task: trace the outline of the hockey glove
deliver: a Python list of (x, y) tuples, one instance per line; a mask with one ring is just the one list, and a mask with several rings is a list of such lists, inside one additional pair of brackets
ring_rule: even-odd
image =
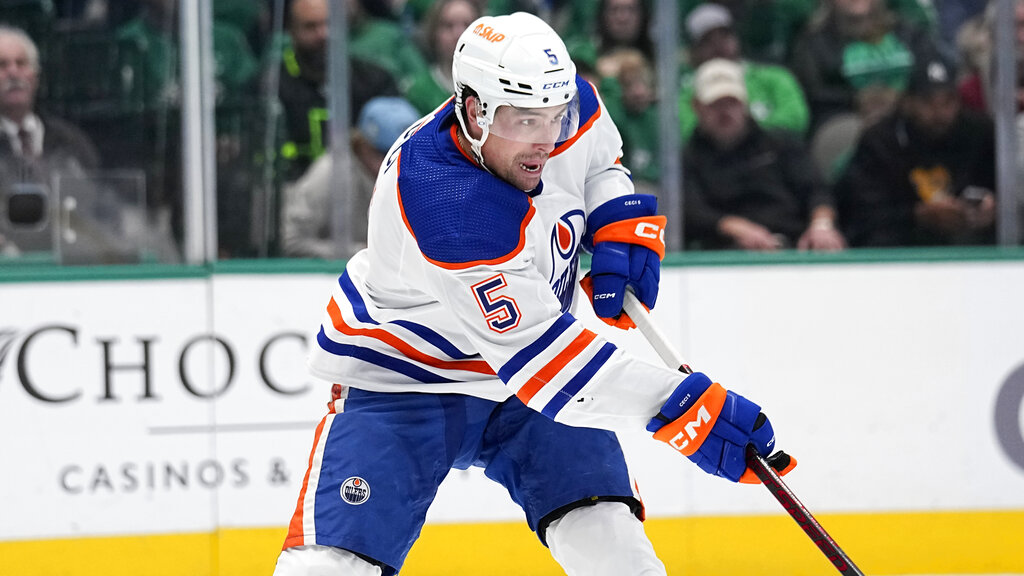
[(596, 315), (608, 324), (622, 328), (634, 327), (632, 321), (618, 322), (622, 311), (624, 293), (627, 286), (632, 288), (638, 298), (648, 309), (653, 308), (657, 298), (660, 275), (660, 261), (665, 252), (664, 239), (665, 216), (656, 216), (657, 200), (653, 195), (635, 194), (612, 199), (597, 208), (588, 216), (587, 233), (583, 241), (584, 248), (592, 252), (589, 286), (583, 285), (592, 301)]
[(705, 374), (697, 372), (689, 375), (675, 390), (655, 417), (648, 423), (647, 430), (654, 433), (654, 438), (663, 441), (687, 457), (705, 472), (726, 478), (734, 482), (759, 483), (757, 476), (747, 466), (745, 456), (746, 445), (751, 444), (783, 476), (796, 466), (796, 460), (781, 451), (769, 457), (775, 441), (772, 425), (756, 404), (710, 380)]

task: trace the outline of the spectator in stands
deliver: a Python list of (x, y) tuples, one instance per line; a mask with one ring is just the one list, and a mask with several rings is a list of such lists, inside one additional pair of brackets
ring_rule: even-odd
[[(689, 63), (695, 69), (708, 60), (722, 58), (738, 62), (743, 68), (748, 98), (749, 113), (763, 128), (785, 131), (802, 140), (809, 125), (810, 114), (802, 88), (791, 72), (784, 67), (767, 64), (761, 64), (742, 58), (740, 40), (735, 29), (732, 17), (726, 8), (719, 4), (707, 3), (695, 8), (686, 19), (686, 30), (690, 43)], [(684, 141), (689, 138), (697, 121), (692, 104), (693, 98), (693, 70), (683, 73), (680, 95), (680, 122)]]
[(430, 66), (418, 74), (407, 92), (409, 101), (423, 114), (429, 113), (453, 95), (452, 63), (456, 42), (463, 31), (481, 15), (474, 0), (437, 0), (427, 10), (421, 27), (424, 53)]
[(951, 60), (957, 57), (959, 49), (959, 37), (961, 30), (972, 22), (983, 20), (988, 0), (942, 0), (937, 11), (937, 31), (942, 45), (950, 51)]
[[(959, 87), (962, 102), (965, 107), (977, 110), (991, 112), (991, 100), (990, 93), (993, 88), (994, 44), (994, 28), (998, 1), (993, 0), (982, 14), (968, 22), (961, 28), (958, 41), (961, 59), (964, 63), (965, 72), (961, 76)], [(1018, 84), (1017, 102), (1018, 112), (1024, 112), (1024, 73), (1024, 0), (1014, 0), (1015, 39), (1018, 47), (1016, 55), (1018, 66), (1017, 80)]]
[(730, 60), (713, 59), (701, 65), (695, 74), (694, 105), (698, 120), (695, 132), (684, 152), (685, 231), (688, 244), (697, 248), (732, 248), (761, 251), (789, 248), (833, 251), (845, 248), (844, 239), (835, 228), (832, 198), (802, 144), (790, 137), (766, 131), (751, 118), (747, 110), (748, 95), (744, 84), (742, 65)]
[(567, 46), (575, 63), (583, 62), (587, 66), (593, 68), (600, 77), (614, 77), (618, 74), (616, 53), (623, 50), (638, 50), (651, 62), (654, 58), (654, 44), (650, 34), (650, 0), (601, 0), (597, 10), (596, 33), (591, 36), (569, 40)]
[[(293, 257), (339, 258), (338, 240), (332, 237), (332, 201), (341, 200), (338, 186), (345, 181), (346, 175), (333, 170), (331, 154), (324, 154), (314, 162), (308, 171), (296, 182), (285, 187), (282, 230), (283, 253)], [(377, 173), (390, 147), (410, 125), (420, 118), (420, 114), (409, 102), (400, 97), (379, 97), (371, 100), (363, 108), (356, 127), (351, 134), (350, 161), (352, 168), (350, 174), (351, 220), (355, 237), (365, 246), (367, 220), (366, 216)]]
[(791, 67), (804, 89), (810, 107), (812, 132), (834, 116), (846, 113), (856, 114), (866, 124), (870, 124), (892, 109), (905, 86), (914, 62), (929, 61), (937, 57), (937, 46), (928, 30), (915, 26), (886, 7), (885, 0), (826, 0), (821, 14), (810, 23), (794, 47)]
[(392, 2), (377, 0), (348, 0), (349, 30), (348, 49), (350, 57), (374, 62), (389, 72), (397, 80), (401, 93), (406, 94), (415, 78), (428, 68), (426, 61), (411, 36), (396, 19)]
[[(139, 15), (119, 28), (116, 34), (123, 45), (138, 53), (141, 59), (132, 74), (137, 82), (141, 82), (145, 102), (152, 109), (177, 108), (181, 100), (178, 0), (138, 0), (141, 4)], [(233, 26), (215, 20), (212, 25), (212, 31), (217, 103), (238, 101), (252, 93), (258, 75), (258, 63), (243, 33)]]
[(768, 2), (760, 0), (719, 0), (712, 2), (705, 0), (680, 0), (680, 15), (683, 19), (681, 28), (686, 29), (685, 21), (698, 7), (712, 3), (726, 8), (732, 17), (742, 50), (746, 57), (752, 60), (779, 65), (788, 63), (794, 41), (811, 17), (818, 5), (818, 0), (775, 0)]
[(600, 85), (602, 97), (609, 114), (613, 118), (623, 140), (623, 163), (630, 171), (634, 184), (638, 189), (647, 188), (644, 192), (655, 194), (660, 177), (659, 148), (660, 121), (656, 104), (656, 87), (653, 66), (639, 50), (622, 50), (617, 56), (617, 76), (610, 78), (603, 78)]
[(214, 21), (237, 29), (246, 39), (253, 53), (257, 55), (263, 54), (266, 48), (265, 44), (268, 35), (271, 18), (272, 2), (265, 0), (212, 0), (212, 14)]
[[(281, 156), (286, 164), (284, 178), (289, 181), (295, 180), (305, 172), (313, 161), (322, 154), (329, 144), (329, 129), (326, 88), (328, 36), (328, 0), (293, 0), (290, 6), (287, 25), (290, 42), (283, 55), (278, 96), (282, 106), (284, 117), (285, 142), (281, 147)], [(354, 122), (365, 103), (375, 96), (394, 96), (400, 94), (395, 79), (388, 71), (361, 58), (350, 57), (350, 78), (358, 80), (349, 83), (351, 121)]]
[[(52, 187), (63, 178), (87, 180), (90, 172), (99, 168), (100, 161), (94, 145), (80, 129), (61, 119), (36, 110), (36, 98), (40, 72), (39, 51), (34, 41), (21, 29), (0, 24), (0, 199), (3, 203), (3, 220), (0, 224), (8, 232), (0, 235), (0, 252), (8, 255), (28, 251), (50, 251), (55, 249), (52, 216), (58, 193)], [(70, 211), (71, 226), (76, 232), (79, 245), (94, 262), (111, 262), (114, 253), (124, 252), (103, 221), (84, 209), (87, 198), (83, 198), (81, 209)], [(19, 194), (35, 196), (32, 214), (12, 213), (19, 204), (11, 202), (11, 196)], [(18, 224), (24, 225), (29, 230), (16, 230)]]
[(61, 163), (87, 170), (97, 168), (100, 162), (94, 146), (79, 129), (58, 118), (36, 113), (35, 108), (40, 70), (39, 53), (36, 44), (24, 31), (16, 28), (0, 25), (0, 126), (5, 137), (0, 140), (0, 150), (6, 159), (17, 159), (21, 174), (32, 176), (37, 160), (61, 158)]
[(972, 111), (965, 111), (960, 104), (953, 69), (939, 59), (920, 63), (915, 70), (899, 108), (864, 132), (844, 176), (835, 186), (843, 229), (853, 246), (904, 246), (991, 243), (994, 239), (995, 198), (994, 128), (990, 119)]

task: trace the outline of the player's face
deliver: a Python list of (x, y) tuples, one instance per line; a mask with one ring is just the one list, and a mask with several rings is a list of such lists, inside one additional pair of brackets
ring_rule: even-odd
[(533, 190), (539, 185), (543, 169), (554, 147), (555, 141), (536, 143), (522, 142), (505, 138), (491, 133), (484, 143), (482, 150), (484, 161), (489, 169), (498, 176), (518, 188), (525, 191)]
[[(572, 105), (563, 105), (544, 108), (520, 108), (504, 105), (498, 107), (493, 121), (489, 126), (489, 133), (482, 148), (483, 159), (488, 169), (501, 178), (520, 189), (526, 191), (532, 190), (539, 185), (543, 169), (557, 141), (568, 138), (575, 134), (577, 121), (573, 115)], [(471, 95), (466, 103), (470, 116), (475, 117), (480, 102)], [(473, 138), (482, 137), (482, 129), (471, 121), (468, 127)]]

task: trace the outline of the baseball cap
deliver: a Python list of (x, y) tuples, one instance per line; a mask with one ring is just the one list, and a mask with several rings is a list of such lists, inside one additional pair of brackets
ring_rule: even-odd
[(712, 3), (703, 3), (694, 8), (686, 18), (685, 27), (689, 38), (692, 43), (698, 43), (707, 33), (720, 28), (732, 28), (733, 20), (729, 10), (720, 4)]
[(924, 96), (940, 91), (956, 90), (956, 80), (954, 72), (948, 64), (939, 59), (931, 59), (917, 64), (911, 72), (906, 89), (906, 93), (911, 95)]
[(363, 107), (360, 112), (357, 123), (357, 128), (379, 152), (386, 152), (408, 127), (420, 118), (419, 112), (405, 98), (390, 96), (382, 96), (370, 99)]
[(733, 97), (744, 103), (747, 103), (747, 93), (742, 66), (738, 63), (727, 59), (716, 58), (708, 61), (697, 68), (694, 79), (694, 91), (695, 97), (701, 104), (709, 104), (725, 97)]

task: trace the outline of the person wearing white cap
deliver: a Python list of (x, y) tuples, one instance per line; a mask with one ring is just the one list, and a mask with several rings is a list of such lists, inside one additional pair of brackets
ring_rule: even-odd
[(768, 132), (753, 121), (747, 110), (748, 97), (741, 65), (727, 59), (712, 59), (698, 68), (695, 75), (693, 104), (697, 114), (697, 127), (684, 153), (685, 231), (688, 243), (695, 248), (727, 248), (766, 251), (788, 248), (839, 251), (846, 244), (835, 228), (831, 195), (801, 142), (784, 134)]
[[(746, 59), (741, 52), (741, 43), (731, 15), (723, 5), (705, 2), (688, 14), (685, 24), (689, 45), (689, 63), (695, 69), (705, 62), (714, 58), (724, 58), (741, 64), (744, 79), (747, 89), (750, 114), (762, 127), (775, 130), (785, 130), (802, 139), (809, 124), (810, 114), (803, 91), (796, 78), (790, 71), (781, 66), (759, 63)], [(696, 117), (692, 106), (694, 79), (692, 70), (682, 74), (679, 100), (680, 123), (683, 139), (689, 138), (696, 123)]]

